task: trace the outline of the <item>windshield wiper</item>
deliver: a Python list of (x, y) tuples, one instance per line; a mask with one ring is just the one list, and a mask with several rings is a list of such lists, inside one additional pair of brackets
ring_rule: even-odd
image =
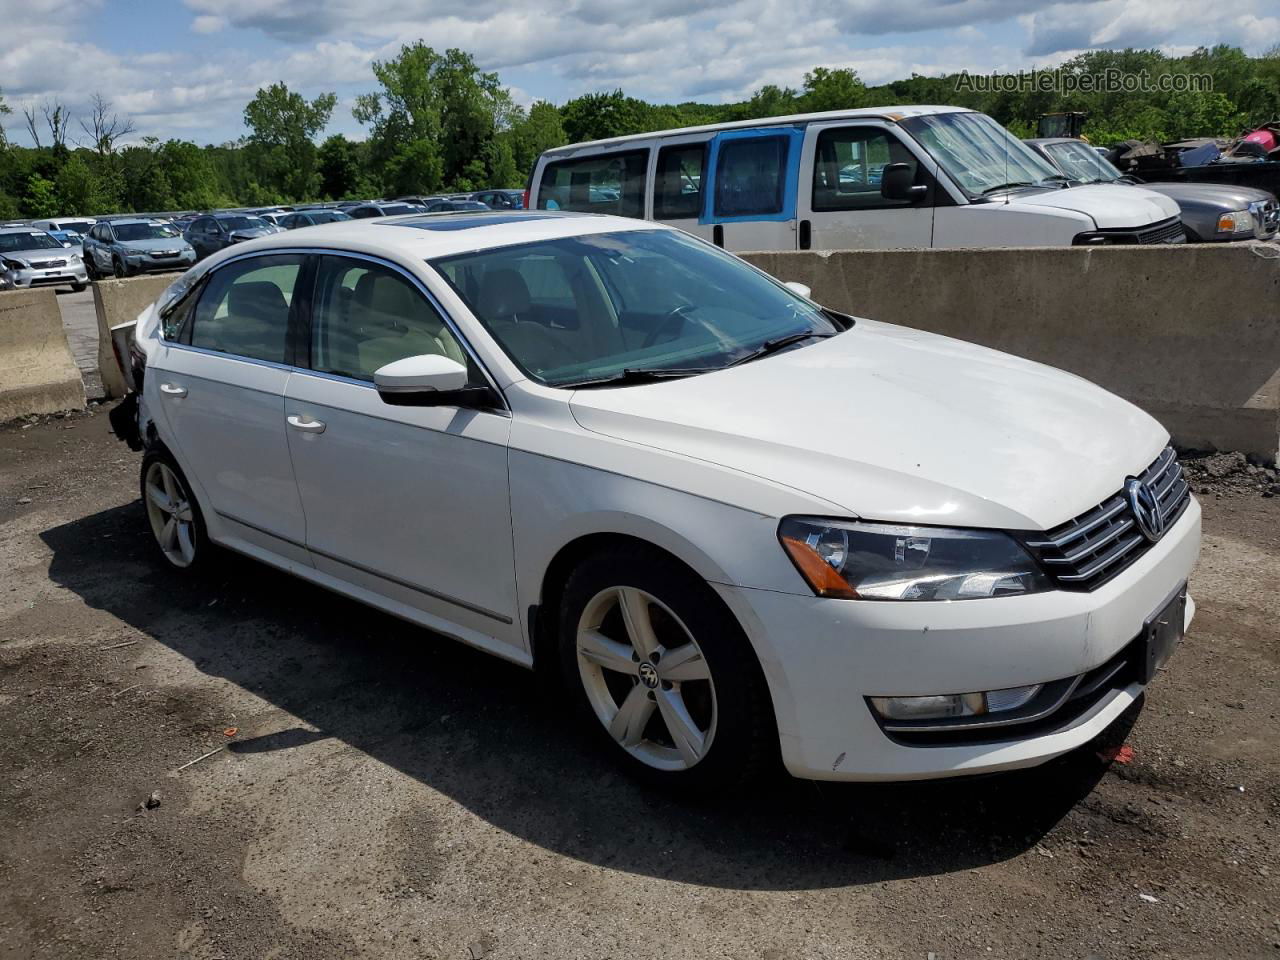
[(756, 360), (784, 349), (792, 345), (811, 339), (823, 339), (836, 335), (835, 333), (826, 333), (811, 331), (804, 331), (765, 341), (762, 345), (755, 350), (730, 362), (727, 366), (731, 367)]
[(1023, 181), (1011, 182), (990, 187), (983, 190), (981, 195), (985, 196), (998, 191), (1014, 188), (1036, 186), (1035, 183)]
[(694, 376), (720, 369), (713, 367), (703, 368), (656, 368), (652, 369), (634, 368), (625, 369), (621, 372), (604, 377), (573, 382), (558, 383), (553, 386), (569, 389), (587, 389), (597, 387), (649, 383), (663, 380), (678, 379)]

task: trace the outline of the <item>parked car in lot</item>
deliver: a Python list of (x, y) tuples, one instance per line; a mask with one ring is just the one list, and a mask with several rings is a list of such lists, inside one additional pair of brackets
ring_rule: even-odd
[(477, 192), (470, 195), (470, 199), (480, 202), (492, 209), (512, 209), (517, 210), (525, 208), (523, 200), (524, 195), (523, 190), (515, 189), (490, 189)]
[(346, 221), (353, 219), (350, 215), (343, 211), (334, 209), (314, 209), (295, 212), (284, 217), (281, 225), (287, 230), (313, 225)]
[(199, 217), (190, 223), (185, 232), (185, 238), (200, 259), (234, 244), (276, 232), (274, 227), (260, 218), (243, 214), (229, 213), (216, 213)]
[(1264, 190), (1236, 185), (1188, 182), (1146, 183), (1134, 176), (1123, 174), (1094, 148), (1080, 140), (1069, 138), (1040, 138), (1024, 141), (1075, 184), (1115, 183), (1140, 185), (1142, 189), (1162, 194), (1174, 200), (1180, 208), (1182, 222), (1189, 242), (1226, 242), (1246, 240), (1271, 240), (1280, 233), (1280, 204), (1274, 196)]
[(125, 277), (147, 272), (184, 269), (196, 261), (195, 251), (176, 228), (171, 225), (148, 219), (127, 218), (110, 221), (98, 221), (86, 236), (83, 244), (85, 264), (91, 280), (106, 276)]
[(24, 227), (12, 228), (0, 228), (0, 273), (5, 273), (11, 287), (55, 286), (69, 286), (76, 291), (85, 290), (88, 280), (80, 252), (74, 248), (68, 248), (46, 231)]
[(66, 249), (73, 249), (78, 253), (82, 253), (83, 237), (79, 232), (69, 230), (51, 230), (47, 231), (52, 236)]
[(962, 247), (1183, 242), (1178, 205), (1161, 194), (1113, 183), (1065, 190), (1063, 175), (987, 115), (955, 107), (905, 105), (801, 115), (647, 133), (555, 148), (541, 155), (532, 174), (530, 209), (583, 211), (650, 219), (676, 226), (731, 250), (835, 249), (907, 247)]
[(368, 219), (386, 216), (391, 216), (422, 212), (423, 208), (415, 204), (391, 202), (383, 203), (368, 203), (348, 208), (344, 211), (354, 219)]
[(462, 200), (456, 199), (436, 200), (426, 206), (426, 211), (431, 213), (446, 212), (480, 211), (490, 209), (483, 203), (469, 199)]
[(111, 414), (115, 428), (145, 448), (140, 487), (160, 560), (176, 571), (199, 570), (223, 546), (543, 673), (610, 752), (640, 776), (705, 788), (753, 775), (778, 755), (795, 776), (833, 780), (907, 779), (980, 773), (1032, 765), (1088, 742), (1133, 704), (1173, 650), (1195, 610), (1185, 588), (1199, 551), (1200, 514), (1163, 428), (1143, 411), (1076, 376), (960, 341), (836, 313), (707, 242), (639, 219), (499, 212), (343, 223), (226, 249), (180, 277), (133, 325), (128, 378), (137, 392)]
[(33, 221), (31, 225), (33, 228), (42, 229), (52, 233), (63, 231), (72, 231), (82, 236), (86, 234), (93, 225), (97, 222), (95, 218), (87, 217), (46, 219)]

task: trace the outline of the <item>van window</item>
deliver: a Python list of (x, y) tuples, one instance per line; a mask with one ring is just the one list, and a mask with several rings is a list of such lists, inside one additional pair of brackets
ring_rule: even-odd
[(692, 143), (662, 148), (658, 153), (655, 182), (654, 217), (660, 220), (698, 218), (702, 211), (702, 186), (706, 156), (706, 143)]
[(648, 150), (622, 153), (611, 153), (551, 162), (544, 167), (538, 193), (538, 208), (609, 214), (643, 219), (645, 183)]
[(895, 137), (880, 129), (869, 126), (823, 130), (817, 140), (813, 181), (812, 207), (816, 211), (867, 209), (913, 205), (911, 200), (887, 200), (881, 194), (881, 183), (884, 167), (891, 163), (908, 163), (915, 175), (919, 164), (911, 152)]
[(775, 214), (782, 211), (784, 200), (784, 188), (788, 157), (788, 139), (779, 135), (759, 138), (729, 140), (721, 144), (717, 158), (715, 192), (715, 215), (724, 217)]

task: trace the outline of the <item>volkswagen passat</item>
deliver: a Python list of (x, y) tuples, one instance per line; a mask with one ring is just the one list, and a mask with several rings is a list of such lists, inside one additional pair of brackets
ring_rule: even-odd
[(727, 253), (677, 230), (606, 216), (497, 213), (359, 220), (241, 243), (187, 272), (137, 321), (130, 374), (138, 389), (134, 441), (146, 444), (140, 483), (151, 530), (167, 565), (198, 570), (215, 547), (230, 548), (499, 656), (557, 674), (579, 717), (625, 765), (656, 779), (699, 786), (749, 774), (778, 755), (795, 776), (828, 779), (915, 779), (1031, 766), (1090, 740), (1133, 703), (1168, 657), (1194, 613), (1185, 585), (1198, 555), (1201, 516), (1162, 427), (1142, 411), (1073, 375), (955, 340), (832, 312)]

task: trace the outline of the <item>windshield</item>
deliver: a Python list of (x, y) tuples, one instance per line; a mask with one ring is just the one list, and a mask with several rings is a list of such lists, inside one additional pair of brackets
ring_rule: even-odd
[(1007, 184), (1037, 185), (1060, 175), (1051, 165), (988, 116), (978, 113), (959, 112), (913, 117), (902, 120), (900, 125), (911, 133), (966, 192), (975, 196)]
[(253, 229), (268, 229), (268, 224), (259, 217), (245, 216), (218, 217), (218, 221), (224, 229), (229, 231)]
[(59, 229), (73, 231), (80, 234), (85, 234), (93, 227), (93, 222), (89, 221), (59, 221)]
[(759, 351), (767, 343), (798, 334), (827, 335), (841, 329), (817, 307), (735, 258), (678, 231), (645, 230), (553, 239), (431, 261), (511, 358), (527, 374), (544, 385), (563, 386), (618, 376), (625, 372), (673, 370), (700, 372), (721, 368)]
[(1121, 175), (1119, 171), (1092, 148), (1083, 142), (1072, 141), (1047, 144), (1044, 147), (1063, 174), (1073, 181), (1083, 182), (1112, 181), (1118, 179)]
[(343, 221), (354, 219), (342, 211), (332, 210), (327, 210), (323, 211), (314, 211), (307, 213), (316, 224)]
[(0, 234), (0, 253), (10, 253), (30, 250), (53, 249), (63, 250), (61, 242), (47, 232), (28, 232)]
[(121, 241), (133, 241), (166, 239), (179, 237), (178, 231), (171, 226), (153, 223), (120, 223), (113, 226), (117, 239)]

